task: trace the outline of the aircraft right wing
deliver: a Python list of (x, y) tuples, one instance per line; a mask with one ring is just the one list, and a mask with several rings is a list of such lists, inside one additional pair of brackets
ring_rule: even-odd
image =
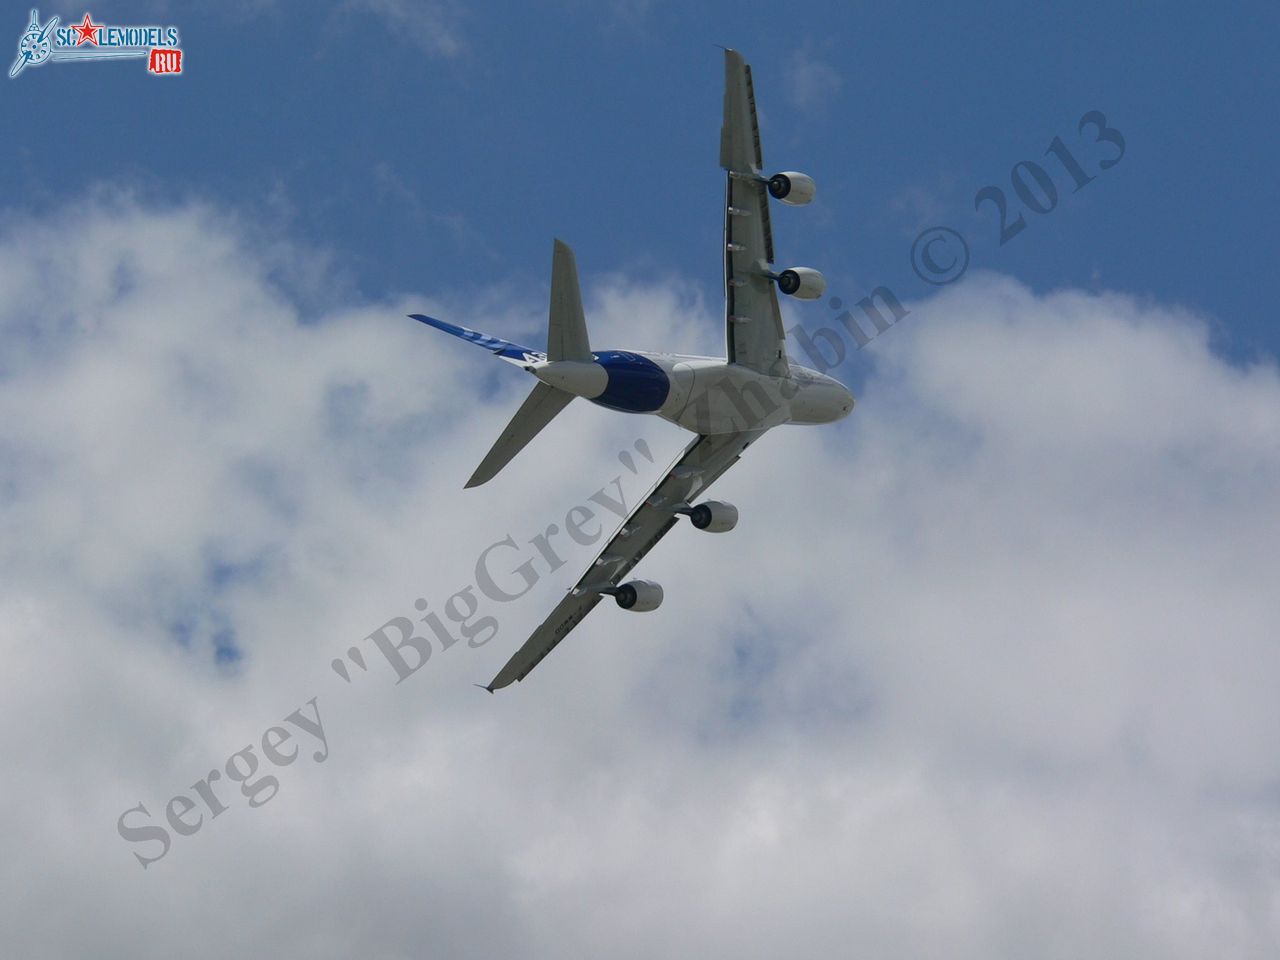
[(487, 686), (490, 692), (524, 678), (602, 599), (601, 589), (617, 587), (640, 561), (675, 524), (679, 516), (673, 508), (686, 504), (735, 463), (744, 451), (763, 431), (752, 431), (729, 434), (703, 435), (696, 438), (627, 518), (602, 550), (586, 573)]
[(736, 50), (726, 50), (724, 109), (719, 162), (727, 171), (724, 229), (726, 304), (726, 347), (729, 361), (772, 376), (786, 376), (789, 371), (783, 342), (785, 337), (775, 284), (767, 275), (774, 258), (767, 184), (763, 178), (763, 162), (750, 67)]

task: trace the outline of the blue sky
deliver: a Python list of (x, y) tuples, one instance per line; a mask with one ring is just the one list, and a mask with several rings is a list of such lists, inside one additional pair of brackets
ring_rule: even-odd
[[(806, 4), (794, 23), (780, 22), (774, 4), (555, 3), (532, 5), (243, 3), (201, 7), (120, 3), (93, 9), (99, 22), (174, 22), (182, 30), (188, 73), (164, 82), (129, 64), (49, 65), (6, 85), (5, 111), (15, 135), (0, 164), (7, 205), (37, 211), (74, 202), (97, 184), (128, 185), (156, 203), (194, 196), (230, 205), (262, 227), (332, 252), (341, 280), (325, 298), (446, 287), (463, 292), (546, 281), (552, 236), (574, 244), (584, 273), (674, 271), (718, 298), (721, 173), (716, 165), (722, 44), (740, 47), (754, 64), (768, 165), (812, 172), (820, 184), (820, 204), (777, 216), (779, 258), (819, 266), (846, 299), (884, 282), (905, 298), (931, 292), (909, 272), (909, 241), (924, 226), (948, 224), (970, 239), (973, 266), (1013, 274), (1039, 291), (1064, 286), (1107, 287), (1180, 304), (1216, 319), (1223, 349), (1240, 358), (1280, 347), (1271, 310), (1280, 293), (1269, 234), (1280, 195), (1275, 169), (1278, 137), (1267, 106), (1280, 98), (1274, 55), (1280, 17), (1272, 4), (1245, 4), (1226, 16), (1198, 5)], [(1058, 206), (1001, 249), (992, 205), (975, 213), (974, 194), (986, 184), (1010, 194), (1010, 167), (1023, 158), (1044, 162), (1061, 188)], [(1124, 159), (1077, 194), (1044, 150), (1056, 135), (1087, 165), (1102, 155), (1076, 125), (1089, 110), (1102, 110), (1128, 143)], [(807, 324), (826, 322), (816, 305), (797, 314)], [(15, 41), (26, 20), (25, 6), (10, 15)]]
[[(1276, 17), (1273, 7), (943, 5), (560, 3), (531, 7), (380, 0), (313, 2), (95, 5), (96, 22), (177, 24), (187, 59), (181, 78), (154, 78), (136, 63), (48, 64), (0, 81), (8, 141), (0, 165), (0, 753), (11, 788), (0, 792), (0, 851), (0, 920), (8, 953), (25, 957), (320, 956), (737, 957), (1274, 959), (1280, 939), (1280, 643), (1280, 340), (1274, 328)], [(771, 430), (714, 488), (742, 517), (723, 537), (677, 526), (636, 573), (665, 585), (662, 608), (636, 617), (604, 603), (524, 681), (492, 696), (479, 692), (585, 569), (616, 520), (597, 493), (634, 505), (690, 438), (672, 424), (572, 403), (498, 477), (471, 491), (462, 486), (529, 388), (521, 372), (404, 317), (418, 310), (535, 346), (544, 335), (552, 237), (574, 244), (594, 346), (717, 350), (722, 343), (720, 121), (723, 65), (717, 43), (738, 46), (753, 64), (767, 165), (815, 175), (818, 201), (773, 213), (779, 262), (819, 267), (846, 303), (888, 285), (912, 310), (833, 373), (854, 387), (859, 406), (839, 424)], [(972, 263), (962, 282), (926, 285), (908, 262), (914, 237), (938, 225), (967, 237)], [(446, 615), (421, 631), (432, 655), (406, 679), (374, 639), (424, 617)], [(1002, 247), (986, 186), (999, 187), (1026, 227)], [(1039, 163), (1058, 198), (1019, 197), (1010, 169)], [(827, 303), (786, 303), (787, 325), (832, 326)], [(586, 545), (565, 532), (595, 505), (600, 537)], [(1086, 123), (1091, 110), (1124, 135), (1123, 158)], [(296, 736), (297, 763), (267, 751), (279, 730)], [(13, 5), (4, 23), (15, 47), (29, 9)], [(1085, 187), (1049, 148), (1056, 136), (1080, 166)], [(78, 23), (84, 9), (40, 9)]]

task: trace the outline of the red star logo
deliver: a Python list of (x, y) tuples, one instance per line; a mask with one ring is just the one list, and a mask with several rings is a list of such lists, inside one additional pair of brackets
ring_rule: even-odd
[(82, 43), (89, 42), (98, 45), (97, 33), (101, 30), (103, 25), (96, 25), (92, 23), (89, 13), (86, 12), (83, 22), (79, 25), (72, 25), (72, 29), (76, 31), (79, 35), (76, 41), (76, 47)]

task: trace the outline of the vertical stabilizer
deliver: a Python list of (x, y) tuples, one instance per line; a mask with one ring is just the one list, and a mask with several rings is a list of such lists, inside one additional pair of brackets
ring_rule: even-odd
[(540, 379), (466, 484), (468, 488), (487, 482), (512, 460), (576, 395), (595, 397), (607, 386), (607, 373), (595, 363), (589, 347), (574, 255), (568, 244), (556, 239), (554, 246), (546, 363), (531, 351), (512, 343), (421, 315), (410, 315), (424, 323), (486, 347), (503, 359), (518, 364)]

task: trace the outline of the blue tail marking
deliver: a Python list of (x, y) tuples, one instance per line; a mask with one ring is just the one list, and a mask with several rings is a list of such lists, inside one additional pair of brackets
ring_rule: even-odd
[(521, 362), (528, 362), (545, 360), (545, 353), (499, 338), (487, 335), (470, 329), (421, 314), (411, 314), (409, 317), (459, 338), (475, 343), (505, 359)]

